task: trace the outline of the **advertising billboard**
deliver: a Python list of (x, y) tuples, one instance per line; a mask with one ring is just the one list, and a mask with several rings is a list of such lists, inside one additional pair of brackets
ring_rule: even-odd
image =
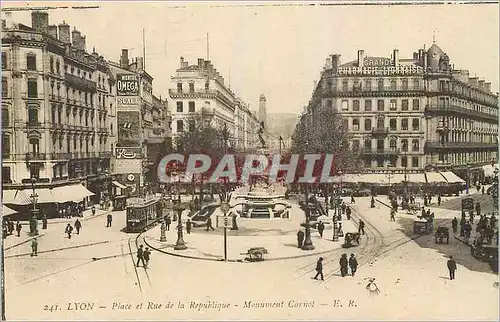
[(141, 142), (140, 111), (117, 111), (118, 134), (118, 138), (117, 147), (141, 147)]
[(117, 74), (117, 95), (120, 96), (138, 96), (139, 94), (139, 76), (134, 74)]
[(117, 110), (139, 110), (140, 108), (140, 100), (139, 96), (117, 96), (116, 98), (116, 102)]

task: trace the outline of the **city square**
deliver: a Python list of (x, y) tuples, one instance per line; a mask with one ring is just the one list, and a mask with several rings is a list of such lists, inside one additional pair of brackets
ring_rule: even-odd
[[(200, 6), (141, 3), (89, 5), (75, 2), (73, 7), (43, 7), (12, 2), (2, 10), (2, 320), (412, 320), (497, 320), (499, 315), (498, 244), (498, 71), (490, 66), (498, 63), (497, 30), (484, 22), (499, 5), (376, 6), (325, 8), (250, 6)], [(332, 33), (333, 38), (323, 43), (312, 26), (331, 26), (356, 20), (354, 13), (367, 14), (363, 29), (380, 16), (388, 17), (379, 43), (358, 30), (349, 36)], [(486, 35), (476, 42), (481, 51), (473, 51), (460, 36), (449, 40), (450, 31), (471, 26)], [(123, 18), (141, 17), (141, 23), (103, 25), (111, 13)], [(419, 15), (426, 21), (418, 32), (396, 22), (416, 20)], [(436, 22), (447, 14), (469, 19), (463, 26), (451, 19), (438, 28)], [(290, 51), (288, 64), (279, 56)], [(412, 34), (416, 41), (407, 42), (405, 33)], [(195, 16), (201, 18), (191, 26), (188, 22)], [(263, 28), (272, 20), (277, 28)], [(401, 34), (393, 32), (395, 25), (402, 28)]]

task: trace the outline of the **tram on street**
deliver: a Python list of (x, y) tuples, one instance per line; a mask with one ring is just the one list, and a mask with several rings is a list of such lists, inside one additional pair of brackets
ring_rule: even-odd
[(130, 233), (138, 232), (142, 232), (150, 228), (158, 222), (162, 218), (161, 213), (161, 204), (159, 199), (155, 198), (154, 199), (144, 200), (140, 200), (132, 204), (129, 204), (126, 208), (126, 231)]

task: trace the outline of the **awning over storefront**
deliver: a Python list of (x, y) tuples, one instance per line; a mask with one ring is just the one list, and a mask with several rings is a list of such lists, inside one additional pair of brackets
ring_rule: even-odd
[(485, 176), (488, 177), (494, 177), (495, 175), (495, 171), (497, 170), (498, 172), (498, 165), (494, 165), (488, 164), (489, 165), (484, 165), (482, 168)]
[(465, 183), (465, 180), (457, 176), (457, 175), (450, 171), (446, 171), (448, 172), (441, 172), (442, 176), (445, 178), (448, 183)]
[(81, 184), (75, 184), (77, 185), (64, 186), (53, 188), (52, 192), (54, 196), (55, 202), (61, 203), (73, 201), (74, 202), (81, 202), (84, 198), (95, 195)]
[(342, 181), (344, 182), (351, 183), (355, 183), (360, 182), (361, 176), (358, 174), (345, 174), (343, 175), (342, 176)]
[(117, 181), (112, 181), (113, 185), (114, 185), (119, 188), (124, 189), (128, 188), (127, 187), (119, 182)]
[(409, 174), (407, 175), (407, 179), (409, 183), (427, 183), (426, 178), (424, 173), (417, 173), (413, 174)]
[(26, 193), (21, 190), (3, 190), (2, 193), (3, 196), (2, 201), (3, 204), (25, 205), (31, 204), (32, 203), (30, 199), (26, 194)]
[[(403, 174), (398, 173), (388, 176), (386, 174), (387, 179), (387, 183), (390, 184), (398, 184), (404, 182), (405, 178), (405, 175)], [(408, 180), (408, 176), (407, 174), (407, 178)]]
[(427, 183), (431, 184), (434, 183), (447, 183), (447, 181), (440, 172), (426, 172)]
[[(56, 202), (53, 194), (51, 190), (47, 188), (38, 188), (40, 189), (35, 189), (35, 193), (37, 194), (37, 203), (51, 203)], [(31, 189), (26, 189), (22, 191), (24, 192), (26, 196), (30, 197), (30, 201), (31, 199), (31, 195), (33, 194), (33, 190)]]
[(360, 181), (358, 182), (377, 184), (385, 184), (389, 182), (389, 181), (386, 174), (365, 174), (360, 176)]
[(18, 212), (4, 205), (2, 205), (2, 217), (10, 215), (17, 213)]

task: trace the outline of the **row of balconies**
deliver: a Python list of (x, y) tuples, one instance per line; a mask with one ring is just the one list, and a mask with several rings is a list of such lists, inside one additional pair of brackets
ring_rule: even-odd
[[(83, 152), (45, 153), (40, 153), (30, 152), (23, 154), (17, 156), (21, 157), (15, 159), (17, 160), (36, 161), (51, 160), (71, 159), (86, 158), (110, 158), (112, 155), (111, 151), (102, 151), (100, 152)], [(11, 157), (15, 155), (2, 151), (2, 159), (7, 160), (11, 159)]]
[(490, 114), (469, 109), (462, 107), (452, 105), (448, 106), (429, 105), (425, 108), (425, 112), (429, 113), (444, 114), (449, 114), (449, 115), (457, 113), (457, 114), (469, 117), (479, 118), (484, 119), (498, 121), (498, 115)]
[[(75, 99), (65, 98), (63, 96), (55, 94), (49, 94), (49, 99), (52, 101), (61, 103), (65, 102), (70, 105), (93, 108), (94, 106), (93, 100), (83, 101)], [(97, 109), (102, 110), (106, 110), (106, 107), (103, 102), (99, 104), (96, 104)], [(41, 97), (28, 97), (31, 98), (43, 98)]]
[(447, 123), (439, 122), (436, 128), (437, 132), (448, 132), (452, 130), (462, 132), (480, 133), (489, 134), (493, 134), (497, 132), (493, 129), (472, 128), (454, 127), (450, 127)]
[[(71, 130), (93, 132), (95, 131), (103, 133), (108, 133), (110, 132), (108, 128), (106, 127), (95, 127), (91, 126), (75, 125), (70, 124), (54, 123), (50, 123), (52, 129)], [(39, 122), (30, 121), (26, 122), (26, 127), (31, 128), (41, 128), (43, 127), (43, 123)]]
[[(384, 127), (373, 127), (371, 131), (372, 135), (379, 136), (386, 136), (388, 135), (390, 131), (397, 131), (397, 129), (396, 128)], [(399, 130), (402, 131), (409, 131), (409, 127), (403, 127)], [(420, 131), (420, 128), (414, 127), (412, 127), (412, 131)], [(360, 128), (354, 129), (353, 127), (352, 131), (361, 131), (363, 132)], [(370, 131), (365, 129), (364, 132), (369, 132)]]
[(476, 142), (447, 142), (431, 141), (427, 141), (425, 145), (426, 149), (498, 149), (498, 143)]

